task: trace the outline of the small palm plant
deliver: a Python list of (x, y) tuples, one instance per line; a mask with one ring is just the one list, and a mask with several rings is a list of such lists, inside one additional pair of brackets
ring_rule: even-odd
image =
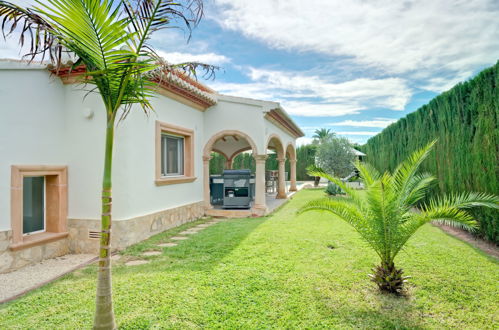
[[(381, 264), (374, 268), (371, 277), (381, 291), (399, 294), (403, 292), (403, 288), (407, 278), (403, 276), (402, 269), (395, 268), (394, 259), (414, 233), (423, 225), (430, 222), (435, 222), (458, 227), (471, 231), (477, 229), (477, 223), (466, 210), (479, 206), (499, 208), (499, 197), (482, 193), (468, 193), (454, 194), (430, 199), (426, 202), (421, 202), (436, 179), (429, 174), (417, 174), (418, 168), (434, 146), (435, 141), (415, 152), (406, 160), (400, 164), (392, 174), (388, 173), (382, 174), (368, 164), (363, 164), (359, 162), (355, 164), (366, 187), (366, 191), (360, 191), (349, 188), (344, 182), (321, 171), (312, 171), (310, 175), (323, 177), (336, 184), (347, 194), (348, 198), (335, 199), (327, 198), (312, 201), (305, 205), (299, 212), (318, 210), (332, 213), (352, 226), (378, 255), (381, 260)], [(414, 208), (420, 202), (419, 210)]]

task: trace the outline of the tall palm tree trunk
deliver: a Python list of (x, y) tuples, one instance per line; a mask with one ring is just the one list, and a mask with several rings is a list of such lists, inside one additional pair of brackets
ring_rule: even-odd
[(94, 329), (116, 329), (112, 300), (111, 258), (110, 257), (111, 228), (112, 192), (112, 159), (114, 139), (114, 118), (108, 120), (106, 131), (106, 136), (105, 159), (103, 180), (102, 187), (102, 204), (101, 227), (101, 233), (99, 253), (99, 258), (98, 279), (96, 297), (96, 308), (94, 320)]

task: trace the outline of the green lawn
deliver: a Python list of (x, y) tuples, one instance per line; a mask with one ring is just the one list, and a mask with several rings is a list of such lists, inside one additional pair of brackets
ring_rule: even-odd
[[(406, 250), (398, 258), (398, 263), (411, 277), (408, 299), (379, 294), (367, 276), (372, 265), (377, 262), (376, 256), (350, 227), (326, 214), (312, 212), (297, 217), (295, 212), (307, 200), (321, 196), (321, 191), (307, 190), (297, 193), (292, 201), (270, 217), (250, 219), (234, 219), (214, 225), (180, 243), (177, 247), (165, 249), (161, 256), (149, 257), (152, 263), (128, 268), (119, 261), (114, 268), (114, 297), (117, 322), (121, 329), (164, 328), (379, 328), (497, 328), (499, 320), (499, 263), (470, 246), (429, 225), (423, 227), (409, 243)], [(67, 276), (20, 299), (0, 307), (0, 328), (45, 329), (76, 328), (88, 328), (92, 325), (96, 267), (92, 266)], [(166, 242), (172, 234), (193, 225), (190, 224), (159, 235), (124, 251), (125, 259), (136, 258), (141, 252), (155, 247), (158, 242)]]

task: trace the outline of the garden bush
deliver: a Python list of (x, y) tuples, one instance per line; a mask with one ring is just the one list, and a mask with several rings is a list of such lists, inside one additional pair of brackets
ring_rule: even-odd
[[(483, 71), (473, 79), (458, 85), (436, 97), (427, 104), (388, 127), (379, 134), (371, 138), (361, 149), (367, 154), (368, 161), (382, 171), (393, 171), (398, 163), (413, 151), (433, 140), (439, 139), (434, 151), (421, 166), (421, 172), (430, 172), (439, 179), (439, 184), (433, 190), (433, 194), (469, 191), (499, 193), (499, 87), (499, 61), (496, 65)], [(495, 210), (474, 210), (473, 213), (480, 222), (480, 234), (492, 241), (499, 243), (499, 212)]]

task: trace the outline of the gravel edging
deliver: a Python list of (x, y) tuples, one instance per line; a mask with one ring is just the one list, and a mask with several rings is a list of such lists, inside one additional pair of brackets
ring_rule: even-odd
[(51, 259), (44, 260), (36, 264), (30, 265), (14, 271), (0, 275), (0, 305), (18, 298), (33, 290), (41, 287), (65, 275), (99, 260), (95, 255), (82, 254), (80, 255), (67, 255)]
[(464, 230), (458, 228), (442, 225), (436, 224), (432, 224), (439, 228), (448, 234), (461, 240), (471, 245), (489, 255), (494, 258), (499, 259), (499, 247), (492, 243), (480, 238), (475, 237), (470, 233)]

